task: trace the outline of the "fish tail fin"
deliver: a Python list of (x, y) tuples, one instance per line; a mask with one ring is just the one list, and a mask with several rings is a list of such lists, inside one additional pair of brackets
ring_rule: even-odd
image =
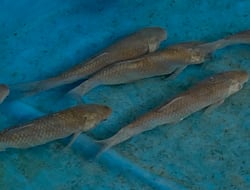
[(68, 92), (66, 95), (67, 96), (71, 97), (77, 100), (77, 101), (81, 101), (83, 95), (84, 95), (92, 89), (99, 85), (99, 83), (94, 79), (90, 79), (86, 81), (85, 81), (78, 86)]
[(128, 127), (127, 127), (120, 129), (118, 132), (109, 138), (103, 140), (97, 141), (96, 142), (96, 143), (98, 146), (99, 147), (96, 154), (96, 157), (98, 157), (103, 153), (112, 147), (123, 142), (127, 140), (136, 134), (134, 130)]
[(229, 36), (225, 38), (224, 37), (224, 41), (227, 41), (224, 43), (227, 43), (227, 45), (242, 44), (250, 44), (250, 30), (244, 30), (246, 31), (239, 32), (235, 34)]
[(98, 149), (96, 153), (95, 158), (99, 158), (105, 151), (109, 149), (108, 144), (107, 146), (107, 142), (106, 144), (104, 139), (104, 143), (103, 141), (96, 141), (97, 146), (98, 144)]
[(211, 53), (219, 49), (220, 49), (224, 48), (228, 46), (240, 44), (250, 44), (250, 30), (245, 30), (247, 31), (240, 32), (226, 37), (215, 41), (213, 42), (206, 43), (199, 46), (199, 47), (203, 47), (203, 50), (208, 52)]
[(38, 87), (40, 82), (29, 82), (27, 83), (23, 83), (15, 84), (10, 86), (10, 90), (11, 92), (9, 97), (12, 99), (15, 98), (21, 98), (34, 95), (38, 91), (39, 91)]
[(98, 145), (98, 148), (95, 154), (95, 158), (99, 158), (102, 154), (110, 148), (113, 146), (109, 143), (108, 138), (106, 141), (106, 139), (104, 140), (98, 140), (94, 142)]
[(56, 87), (60, 85), (62, 83), (56, 78), (49, 78), (51, 79), (47, 79), (39, 81), (23, 83), (13, 85), (9, 88), (11, 88), (11, 92), (13, 91), (13, 93), (11, 93), (11, 96), (13, 98), (20, 98), (34, 95), (40, 93), (40, 92), (48, 90)]

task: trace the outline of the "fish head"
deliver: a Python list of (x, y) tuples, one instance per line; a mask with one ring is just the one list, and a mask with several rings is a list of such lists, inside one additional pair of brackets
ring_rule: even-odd
[(235, 93), (241, 89), (242, 89), (243, 85), (248, 81), (249, 75), (246, 71), (240, 70), (242, 71), (238, 70), (240, 71), (232, 71), (225, 73), (228, 75), (230, 84), (229, 94), (231, 94)]
[(99, 119), (99, 122), (106, 120), (107, 120), (107, 118), (111, 115), (112, 111), (113, 110), (109, 107), (105, 105), (95, 105), (98, 106), (98, 109), (96, 109), (95, 116), (98, 121)]
[(88, 105), (88, 113), (86, 118), (85, 116), (86, 121), (85, 121), (87, 125), (84, 125), (86, 130), (86, 126), (88, 127), (87, 131), (88, 130), (93, 128), (101, 122), (105, 120), (109, 117), (112, 112), (112, 109), (110, 107), (103, 105), (91, 104), (93, 105)]
[(9, 94), (9, 90), (8, 86), (4, 84), (0, 84), (0, 102), (1, 104), (4, 100)]
[(153, 52), (159, 48), (160, 43), (166, 39), (167, 37), (167, 33), (163, 28), (159, 27), (148, 27), (139, 31), (138, 34), (145, 40), (147, 44), (149, 49), (148, 50), (149, 52)]

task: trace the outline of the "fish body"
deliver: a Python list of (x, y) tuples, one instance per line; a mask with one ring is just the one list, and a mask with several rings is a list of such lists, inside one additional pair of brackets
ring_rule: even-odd
[(99, 105), (93, 105), (83, 105), (77, 106), (55, 113), (42, 117), (21, 126), (4, 130), (0, 134), (0, 148), (2, 151), (8, 148), (22, 148), (20, 149), (28, 148), (47, 143), (51, 141), (63, 138), (74, 134), (76, 138), (80, 133), (89, 130), (94, 127), (103, 120), (104, 120), (110, 115), (111, 111), (110, 107)]
[(62, 73), (57, 76), (47, 79), (35, 82), (20, 84), (13, 87), (26, 95), (32, 95), (39, 92), (74, 82), (78, 80), (86, 78), (106, 66), (119, 61), (125, 60), (132, 59), (156, 50), (159, 46), (161, 42), (167, 38), (167, 34), (163, 28), (157, 27), (147, 27), (136, 32), (116, 42), (112, 45), (107, 48), (98, 55), (86, 62), (81, 63), (66, 71)]
[(9, 90), (8, 86), (4, 84), (0, 84), (0, 105), (2, 103), (9, 94)]
[(190, 115), (196, 112), (205, 108), (211, 108), (223, 103), (226, 98), (240, 90), (248, 79), (248, 74), (244, 71), (229, 71), (227, 72), (219, 73), (197, 84), (165, 104), (145, 114), (130, 124), (126, 126), (120, 130), (113, 136), (105, 140), (97, 142), (102, 145), (102, 151), (103, 151), (115, 145), (125, 141), (132, 137), (145, 131), (151, 130), (160, 125), (176, 123), (184, 119)]

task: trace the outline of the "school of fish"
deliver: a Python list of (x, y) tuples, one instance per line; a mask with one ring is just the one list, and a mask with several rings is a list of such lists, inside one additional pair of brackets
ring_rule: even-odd
[[(239, 44), (250, 44), (250, 30), (243, 31), (212, 42), (203, 42), (193, 41), (171, 45), (164, 49), (156, 51), (160, 45), (167, 37), (167, 33), (162, 27), (146, 27), (119, 40), (105, 49), (96, 56), (69, 69), (56, 76), (39, 81), (10, 85), (0, 84), (0, 104), (5, 100), (10, 101), (16, 99), (31, 95), (63, 85), (73, 83), (80, 80), (85, 80), (79, 85), (68, 92), (66, 95), (77, 99), (80, 104), (55, 113), (52, 113), (16, 127), (11, 127), (0, 132), (0, 152), (10, 148), (16, 148), (23, 149), (45, 144), (49, 142), (71, 136), (73, 137), (68, 146), (70, 146), (80, 134), (94, 128), (104, 120), (108, 119), (112, 111), (110, 107), (106, 105), (88, 104), (82, 104), (82, 96), (94, 88), (101, 85), (109, 85), (124, 84), (139, 80), (158, 76), (167, 75), (169, 79), (173, 79), (178, 75), (189, 65), (196, 64), (200, 64), (210, 59), (211, 55), (217, 50), (229, 46)], [(192, 87), (188, 90), (183, 92), (161, 106), (152, 110), (138, 118), (133, 122), (122, 128), (114, 135), (107, 139), (96, 141), (100, 147), (98, 155), (110, 148), (146, 131), (151, 130), (158, 126), (179, 122), (192, 114), (205, 108), (211, 109), (223, 103), (225, 99), (241, 90), (248, 80), (249, 76), (247, 72), (242, 70), (233, 70), (215, 74), (209, 78), (202, 81)]]
[(168, 79), (173, 79), (183, 70), (189, 65), (194, 64), (200, 64), (209, 59), (211, 54), (215, 51), (224, 47), (233, 45), (238, 44), (250, 44), (250, 31), (244, 31), (230, 36), (223, 39), (208, 43), (194, 42), (188, 42), (175, 45), (169, 47), (163, 50), (156, 52), (148, 54), (140, 58), (122, 62), (117, 63), (103, 69), (96, 73), (91, 77), (75, 88), (68, 93), (73, 97), (78, 98), (79, 101), (82, 96), (95, 87), (101, 85), (111, 85), (122, 84), (132, 82), (138, 80), (157, 76), (166, 75), (170, 75)]
[(135, 58), (157, 50), (161, 42), (167, 38), (167, 34), (165, 30), (159, 27), (147, 27), (136, 32), (116, 42), (109, 47), (104, 50), (99, 54), (86, 62), (81, 63), (66, 71), (54, 77), (39, 81), (28, 83), (19, 84), (12, 87), (14, 92), (16, 92), (12, 94), (14, 98), (17, 93), (19, 97), (25, 96), (29, 96), (40, 92), (46, 90), (77, 81), (86, 78), (91, 75), (103, 68), (111, 64), (116, 62)]

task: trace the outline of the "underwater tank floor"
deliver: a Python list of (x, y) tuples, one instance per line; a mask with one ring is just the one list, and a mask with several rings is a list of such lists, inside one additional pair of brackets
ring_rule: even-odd
[[(226, 48), (215, 53), (212, 59), (201, 65), (190, 66), (173, 81), (168, 81), (166, 77), (158, 77), (124, 85), (99, 87), (93, 90), (83, 98), (88, 103), (95, 103), (108, 105), (113, 108), (113, 113), (109, 120), (103, 123), (86, 135), (81, 135), (70, 149), (64, 152), (65, 140), (58, 141), (30, 149), (24, 150), (9, 150), (1, 153), (0, 170), (0, 189), (21, 189), (25, 190), (54, 189), (58, 190), (69, 189), (194, 189), (214, 190), (223, 189), (230, 189), (245, 190), (250, 189), (250, 110), (249, 106), (250, 82), (248, 82), (240, 92), (227, 99), (223, 104), (210, 113), (197, 112), (176, 125), (161, 126), (137, 136), (113, 148), (105, 153), (97, 160), (90, 160), (88, 153), (93, 145), (90, 137), (101, 139), (112, 135), (119, 129), (141, 115), (183, 91), (207, 76), (222, 71), (234, 69), (243, 69), (250, 72), (250, 46), (244, 45), (239, 45)], [(52, 1), (46, 0), (33, 2), (29, 0), (13, 1), (1, 0), (0, 5), (0, 50), (1, 70), (0, 79), (1, 83), (11, 84), (42, 79), (52, 76), (94, 55), (99, 51), (119, 38), (146, 26), (160, 26), (168, 30), (168, 39), (163, 43), (162, 47), (175, 43), (194, 40), (211, 41), (242, 30), (250, 29), (250, 2), (245, 0), (239, 1), (228, 0), (220, 1), (213, 1), (135, 0), (102, 1), (98, 0), (90, 1), (75, 0), (71, 2), (56, 0)], [(6, 128), (67, 107), (71, 105), (71, 101), (62, 102), (59, 98), (65, 92), (66, 88), (59, 88), (36, 96), (5, 103), (0, 106), (0, 117), (1, 129)]]

